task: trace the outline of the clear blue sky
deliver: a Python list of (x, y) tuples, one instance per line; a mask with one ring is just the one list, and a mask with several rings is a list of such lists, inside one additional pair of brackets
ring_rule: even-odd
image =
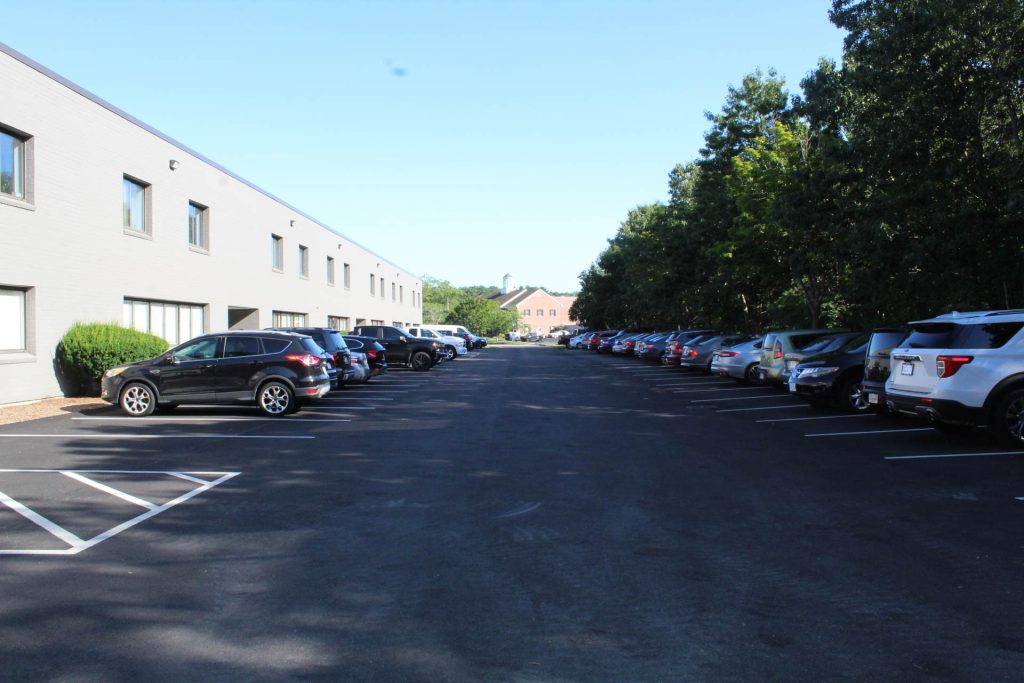
[(4, 2), (1, 41), (416, 274), (445, 278), (456, 285), (499, 284), (510, 271), (519, 283), (575, 291), (578, 274), (593, 261), (632, 207), (666, 198), (667, 174), (676, 163), (695, 159), (708, 125), (703, 112), (720, 110), (728, 87), (756, 68), (776, 67), (793, 91), (822, 55), (839, 60), (843, 35), (827, 21), (828, 0), (699, 2), (695, 0), (389, 1), (67, 1)]

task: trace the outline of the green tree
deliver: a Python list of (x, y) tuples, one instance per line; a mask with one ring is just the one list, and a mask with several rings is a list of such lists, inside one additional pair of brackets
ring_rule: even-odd
[(495, 301), (476, 298), (467, 298), (458, 303), (453, 311), (448, 316), (444, 322), (451, 324), (460, 324), (480, 335), (491, 336), (502, 335), (516, 328), (518, 324), (517, 313), (513, 310), (501, 309), (499, 304)]

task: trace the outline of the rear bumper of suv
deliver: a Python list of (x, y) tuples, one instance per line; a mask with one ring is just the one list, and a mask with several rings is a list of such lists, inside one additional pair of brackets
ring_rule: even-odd
[(892, 409), (905, 413), (914, 414), (927, 419), (945, 422), (972, 424), (985, 423), (985, 409), (966, 405), (957, 401), (945, 399), (934, 399), (927, 397), (918, 397), (901, 395), (890, 392), (885, 396), (886, 404)]

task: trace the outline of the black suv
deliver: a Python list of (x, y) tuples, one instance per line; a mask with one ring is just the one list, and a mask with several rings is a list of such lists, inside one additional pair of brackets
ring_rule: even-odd
[(156, 409), (170, 409), (182, 404), (255, 404), (265, 415), (276, 417), (297, 411), (303, 403), (320, 398), (329, 391), (331, 386), (327, 368), (331, 361), (311, 337), (293, 333), (270, 331), (234, 331), (200, 336), (171, 349), (158, 357), (111, 368), (104, 373), (102, 380), (102, 399), (119, 405), (131, 417), (146, 417)]
[(384, 346), (386, 358), (389, 365), (402, 365), (407, 366), (417, 371), (425, 371), (431, 369), (440, 359), (440, 350), (441, 346), (438, 341), (414, 336), (397, 327), (380, 325), (357, 326), (353, 331), (356, 335), (375, 338)]
[[(356, 372), (352, 367), (352, 360), (350, 350), (343, 335), (336, 329), (328, 327), (280, 327), (271, 329), (279, 331), (292, 332), (312, 337), (314, 341), (330, 355), (337, 370), (337, 384), (341, 385), (354, 380)], [(332, 387), (336, 384), (332, 381)]]

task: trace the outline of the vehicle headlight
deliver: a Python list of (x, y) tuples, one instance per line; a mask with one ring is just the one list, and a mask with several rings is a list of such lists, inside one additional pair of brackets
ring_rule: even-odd
[(103, 378), (109, 378), (114, 377), (123, 373), (127, 368), (125, 367), (116, 367), (108, 370), (104, 373)]
[(436, 342), (432, 342), (432, 346), (433, 348), (437, 348), (438, 347), (438, 343)]
[(812, 367), (810, 368), (803, 368), (799, 374), (800, 377), (804, 378), (821, 377), (831, 375), (839, 372), (839, 367)]

